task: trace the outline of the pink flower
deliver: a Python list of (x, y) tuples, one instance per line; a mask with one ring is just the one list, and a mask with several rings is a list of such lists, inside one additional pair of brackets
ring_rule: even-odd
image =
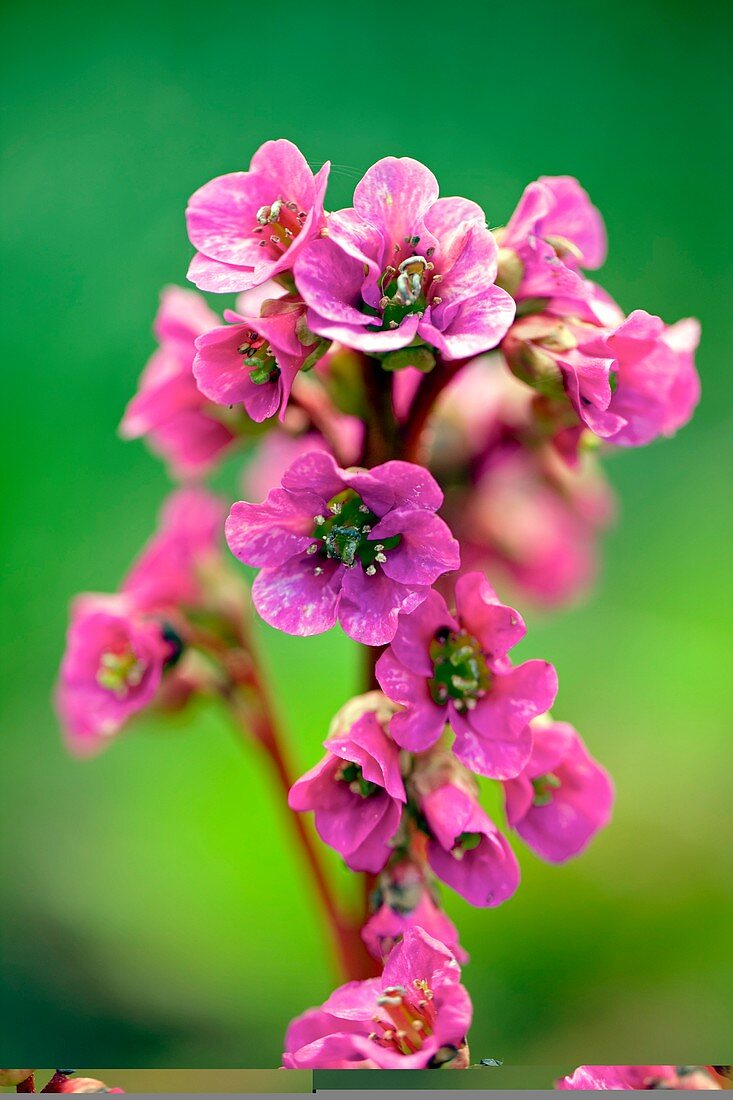
[(315, 176), (299, 149), (288, 140), (281, 139), (264, 143), (252, 157), (248, 171), (231, 173), (215, 178), (196, 191), (189, 201), (186, 215), (189, 238), (197, 250), (187, 276), (200, 289), (218, 292), (241, 291), (251, 289), (291, 269), (300, 251), (324, 226), (323, 203), (330, 165), (326, 163)]
[(549, 299), (548, 308), (555, 313), (570, 313), (588, 320), (608, 319), (617, 308), (599, 289), (583, 277), (580, 268), (593, 269), (601, 266), (605, 260), (607, 243), (602, 217), (576, 179), (562, 177), (543, 177), (527, 186), (507, 226), (499, 232), (502, 285), (506, 285), (518, 302), (527, 299)]
[(266, 622), (287, 633), (304, 636), (324, 632), (338, 621), (349, 636), (367, 645), (381, 645), (393, 638), (399, 612), (420, 605), (438, 576), (459, 566), (458, 546), (444, 522), (434, 514), (444, 498), (437, 484), (427, 470), (396, 460), (367, 470), (339, 468), (329, 454), (314, 451), (295, 461), (284, 475), (281, 488), (272, 490), (262, 504), (235, 502), (226, 524), (226, 538), (233, 553), (243, 562), (260, 569), (252, 590), (255, 607)]
[(310, 242), (302, 251), (295, 266), (296, 286), (310, 308), (308, 319), (312, 331), (368, 353), (382, 353), (405, 347), (417, 339), (434, 347), (447, 359), (465, 358), (498, 345), (514, 317), (514, 302), (507, 293), (494, 285), (497, 269), (497, 249), (480, 207), (464, 198), (438, 198), (438, 184), (430, 170), (413, 159), (388, 157), (372, 166), (354, 190), (354, 207), (330, 215), (327, 237)]
[(159, 690), (165, 663), (172, 652), (172, 646), (164, 637), (159, 624), (142, 616), (125, 596), (105, 596), (88, 594), (79, 597), (73, 602), (66, 651), (62, 662), (55, 702), (73, 752), (86, 755), (100, 748), (105, 739), (118, 732), (128, 719), (151, 703)]
[(695, 319), (687, 319), (667, 327), (660, 318), (637, 309), (606, 337), (588, 344), (587, 350), (612, 357), (610, 369), (613, 390), (608, 407), (608, 412), (618, 418), (618, 428), (603, 435), (611, 443), (623, 446), (637, 446), (645, 444), (661, 435), (672, 435), (689, 420), (700, 396), (700, 383), (694, 361), (694, 354), (700, 340), (700, 325)]
[(140, 379), (138, 391), (128, 405), (120, 427), (121, 434), (128, 439), (146, 436), (152, 449), (166, 460), (176, 477), (196, 476), (210, 470), (232, 443), (236, 434), (224, 421), (220, 411), (215, 409), (198, 389), (192, 370), (195, 351), (194, 340), (218, 324), (218, 319), (196, 292), (170, 287), (163, 291), (153, 330), (160, 345), (149, 361)]
[(149, 612), (202, 604), (207, 601), (203, 581), (216, 565), (220, 556), (219, 548), (226, 508), (221, 500), (202, 488), (190, 487), (171, 493), (164, 506), (159, 528), (142, 552), (125, 579), (122, 589), (137, 609)]
[(407, 929), (402, 940), (390, 953), (381, 978), (350, 982), (337, 989), (321, 1007), (309, 1010), (291, 1023), (286, 1036), (283, 1066), (287, 1069), (380, 1069), (465, 1068), (469, 1062), (465, 1036), (471, 1022), (472, 1008), (468, 994), (460, 982), (460, 968), (450, 951), (420, 927)]
[(314, 810), (316, 830), (323, 841), (340, 853), (353, 871), (380, 872), (392, 853), (389, 843), (399, 827), (406, 796), (400, 769), (399, 750), (383, 729), (393, 711), (378, 692), (351, 701), (336, 717), (331, 734), (324, 744), (328, 752), (321, 762), (299, 779), (291, 788), (288, 801), (291, 809), (301, 812)]
[(557, 690), (557, 675), (549, 663), (533, 659), (513, 668), (506, 654), (525, 634), (525, 625), (516, 611), (502, 604), (481, 573), (462, 574), (455, 586), (456, 613), (452, 616), (442, 596), (433, 590), (416, 611), (400, 616), (397, 631), (391, 645), (377, 662), (376, 676), (387, 697), (405, 707), (391, 720), (390, 731), (397, 744), (413, 752), (422, 752), (436, 743), (448, 722), (455, 733), (454, 753), (469, 769), (499, 780), (516, 776), (529, 760), (533, 740), (529, 721), (552, 706)]
[(582, 740), (573, 727), (566, 723), (537, 721), (532, 724), (534, 742), (531, 757), (521, 774), (504, 782), (505, 803), (507, 822), (540, 857), (550, 862), (562, 862), (582, 851), (596, 832), (607, 824), (610, 818), (614, 795), (612, 783), (607, 773), (588, 753)]
[(304, 326), (305, 307), (295, 295), (264, 302), (261, 316), (244, 316), (228, 309), (223, 315), (230, 324), (216, 328), (197, 338), (193, 372), (200, 391), (215, 404), (227, 406), (242, 404), (253, 421), (261, 422), (279, 412), (280, 420), (284, 418), (293, 382), (298, 372), (318, 350), (322, 342)]
[(483, 907), (495, 907), (507, 900), (517, 889), (520, 876), (519, 866), (510, 845), (483, 810), (472, 793), (460, 785), (446, 782), (421, 797), (420, 808), (431, 834), (427, 848), (428, 860), (432, 869), (438, 877), (473, 905)]
[(443, 943), (462, 964), (468, 962), (468, 956), (460, 945), (456, 928), (436, 901), (435, 889), (427, 879), (423, 869), (407, 858), (385, 869), (380, 877), (375, 894), (375, 910), (362, 929), (361, 935), (369, 951), (376, 959), (384, 960), (409, 928), (419, 926), (429, 935)]
[(654, 1090), (658, 1089), (685, 1090), (713, 1090), (720, 1087), (698, 1067), (677, 1067), (673, 1065), (652, 1065), (648, 1066), (580, 1066), (571, 1074), (556, 1082), (556, 1088), (562, 1090)]

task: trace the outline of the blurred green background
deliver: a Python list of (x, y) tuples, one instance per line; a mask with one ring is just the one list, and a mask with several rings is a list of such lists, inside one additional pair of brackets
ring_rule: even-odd
[[(627, 309), (642, 306), (670, 321), (692, 313), (702, 320), (703, 403), (692, 425), (675, 440), (617, 456), (606, 465), (622, 499), (621, 522), (605, 541), (606, 564), (597, 592), (587, 605), (550, 617), (532, 616), (523, 654), (553, 659), (562, 680), (557, 714), (574, 722), (617, 780), (615, 822), (582, 859), (556, 869), (521, 851), (524, 884), (499, 911), (476, 911), (445, 893), (472, 960), (464, 975), (476, 1006), (471, 1052), (515, 1064), (721, 1061), (730, 1055), (733, 923), (731, 690), (730, 447), (733, 264), (731, 258), (730, 9), (721, 4), (525, 0), (521, 5), (293, 3), (82, 3), (5, 4), (3, 223), (4, 475), (1, 812), (2, 1059), (10, 1065), (52, 1062), (128, 1066), (276, 1066), (288, 1018), (326, 996), (333, 983), (309, 888), (263, 760), (239, 744), (220, 711), (202, 709), (172, 723), (146, 722), (95, 761), (76, 763), (62, 751), (49, 697), (63, 643), (68, 598), (79, 589), (113, 590), (154, 523), (167, 476), (142, 445), (120, 443), (115, 426), (153, 344), (150, 326), (161, 284), (183, 281), (190, 252), (182, 217), (188, 194), (214, 175), (244, 166), (263, 139), (288, 135), (312, 161), (334, 160), (330, 206), (345, 205), (362, 170), (385, 153), (413, 155), (437, 171), (444, 194), (461, 193), (480, 201), (493, 225), (505, 221), (525, 184), (539, 174), (572, 173), (580, 178), (606, 216), (612, 249), (601, 281)], [(333, 710), (357, 688), (357, 648), (338, 634), (302, 640), (260, 633), (299, 765), (313, 764)], [(347, 892), (350, 878), (333, 859), (334, 880)]]

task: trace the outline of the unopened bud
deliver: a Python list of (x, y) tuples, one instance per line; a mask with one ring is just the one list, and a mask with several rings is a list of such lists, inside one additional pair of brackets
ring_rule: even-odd
[(424, 345), (404, 348), (386, 354), (382, 359), (382, 366), (386, 371), (393, 372), (409, 367), (413, 367), (424, 373), (428, 373), (435, 367), (436, 359), (432, 352)]
[(500, 248), (498, 254), (498, 272), (495, 284), (513, 296), (517, 294), (524, 276), (524, 266), (518, 254), (511, 249), (505, 248)]

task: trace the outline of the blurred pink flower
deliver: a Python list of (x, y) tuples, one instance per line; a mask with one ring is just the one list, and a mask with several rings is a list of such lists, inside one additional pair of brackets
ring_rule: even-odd
[(571, 1074), (556, 1082), (556, 1088), (563, 1090), (655, 1090), (659, 1089), (674, 1090), (713, 1090), (720, 1087), (698, 1067), (677, 1067), (673, 1065), (652, 1065), (648, 1066), (580, 1066)]

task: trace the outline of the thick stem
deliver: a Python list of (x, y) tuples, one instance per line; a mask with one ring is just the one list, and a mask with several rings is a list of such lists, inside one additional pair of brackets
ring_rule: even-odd
[(438, 396), (468, 360), (467, 359), (449, 361), (439, 360), (433, 370), (426, 374), (417, 391), (410, 407), (407, 419), (400, 432), (397, 445), (398, 457), (411, 462), (421, 463), (425, 446), (425, 428)]

